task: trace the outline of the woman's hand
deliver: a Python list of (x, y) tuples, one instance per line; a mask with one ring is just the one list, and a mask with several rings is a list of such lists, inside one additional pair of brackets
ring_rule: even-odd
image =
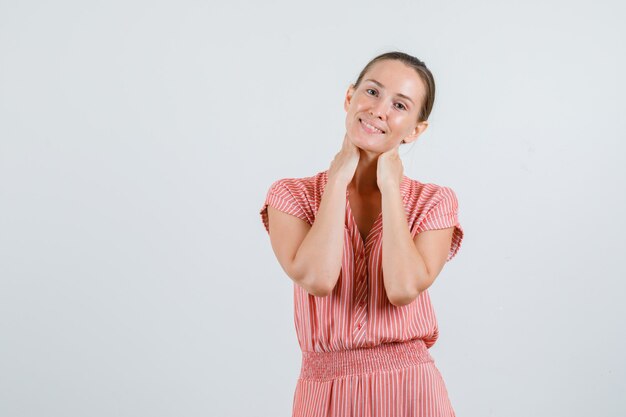
[(387, 189), (392, 187), (398, 189), (400, 186), (403, 176), (403, 165), (398, 153), (400, 142), (395, 147), (388, 151), (383, 153), (378, 157), (377, 168), (377, 184), (382, 194)]
[(352, 179), (356, 170), (360, 156), (360, 149), (354, 145), (346, 133), (343, 141), (341, 150), (336, 154), (329, 168), (328, 176), (329, 180), (338, 181), (343, 187), (343, 185), (347, 186)]

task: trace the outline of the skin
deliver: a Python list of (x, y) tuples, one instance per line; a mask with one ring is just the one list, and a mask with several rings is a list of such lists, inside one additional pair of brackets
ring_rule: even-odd
[[(273, 249), (279, 262), (289, 277), (313, 296), (326, 296), (334, 289), (340, 274), (343, 248), (346, 189), (348, 193), (350, 208), (364, 240), (378, 216), (382, 215), (383, 228), (382, 245), (382, 264), (385, 289), (390, 303), (396, 306), (403, 306), (411, 302), (432, 284), (444, 266), (452, 240), (453, 227), (419, 233), (411, 240), (400, 188), (404, 171), (398, 151), (401, 142), (410, 143), (416, 140), (428, 126), (428, 121), (417, 122), (426, 87), (414, 69), (397, 60), (386, 60), (375, 63), (366, 74), (358, 88), (350, 84), (343, 104), (346, 114), (346, 130), (340, 151), (336, 154), (328, 170), (328, 180), (315, 221), (312, 226), (301, 219), (268, 206), (270, 237)], [(366, 120), (382, 129), (384, 133), (369, 133), (360, 121)]]

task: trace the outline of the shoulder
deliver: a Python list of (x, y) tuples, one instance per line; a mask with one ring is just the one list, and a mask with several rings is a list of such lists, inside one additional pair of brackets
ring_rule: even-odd
[(407, 205), (417, 208), (422, 209), (434, 206), (443, 201), (457, 201), (456, 194), (452, 187), (445, 185), (420, 181), (416, 179), (405, 177), (406, 188), (407, 192)]
[(408, 201), (406, 204), (407, 213), (410, 227), (411, 236), (414, 240), (417, 234), (429, 230), (442, 229), (454, 227), (451, 246), (447, 259), (447, 262), (454, 257), (460, 247), (464, 232), (460, 224), (458, 216), (459, 209), (456, 194), (452, 187), (444, 185), (432, 183), (425, 183), (410, 178)]
[(312, 224), (314, 220), (317, 209), (321, 200), (321, 188), (325, 183), (324, 171), (308, 177), (294, 177), (282, 178), (274, 181), (270, 186), (267, 192), (265, 200), (260, 210), (261, 218), (266, 229), (269, 233), (269, 228), (268, 207), (271, 206), (276, 209), (285, 213), (293, 215)]
[(278, 194), (283, 197), (294, 198), (314, 198), (318, 191), (321, 190), (325, 184), (326, 175), (326, 171), (321, 171), (311, 176), (301, 177), (290, 177), (278, 179), (271, 184), (268, 193)]

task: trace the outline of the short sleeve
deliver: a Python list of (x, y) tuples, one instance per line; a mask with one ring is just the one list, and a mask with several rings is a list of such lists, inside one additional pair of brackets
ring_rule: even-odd
[(261, 219), (268, 234), (269, 232), (268, 204), (276, 209), (283, 212), (297, 217), (310, 223), (306, 209), (306, 196), (302, 188), (298, 186), (295, 179), (281, 179), (274, 182), (270, 187), (266, 195), (265, 201), (260, 211)]
[(450, 250), (446, 261), (450, 261), (456, 254), (460, 248), (464, 233), (463, 229), (458, 220), (458, 201), (455, 193), (450, 187), (442, 187), (436, 196), (436, 200), (424, 216), (417, 229), (417, 233), (429, 230), (442, 229), (450, 227), (454, 227), (453, 235)]

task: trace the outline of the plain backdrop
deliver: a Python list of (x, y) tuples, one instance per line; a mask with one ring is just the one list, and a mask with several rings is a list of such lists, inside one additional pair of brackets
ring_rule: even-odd
[(397, 1), (377, 2), (27, 1), (0, 2), (0, 415), (4, 417), (43, 416), (290, 416), (301, 357), (293, 322), (293, 285), (276, 260), (258, 214), (270, 184), (280, 178), (309, 176), (326, 169), (339, 149), (345, 130), (344, 95), (366, 62), (380, 53), (399, 49), (426, 61), (438, 85), (429, 129), (415, 143), (400, 150), (406, 176), (454, 188), (459, 200), (459, 218), (466, 234), (460, 250), (429, 289), (440, 327), (440, 338), (431, 349), (458, 416), (626, 416), (625, 264), (624, 259), (626, 154), (624, 8), (621, 1)]

